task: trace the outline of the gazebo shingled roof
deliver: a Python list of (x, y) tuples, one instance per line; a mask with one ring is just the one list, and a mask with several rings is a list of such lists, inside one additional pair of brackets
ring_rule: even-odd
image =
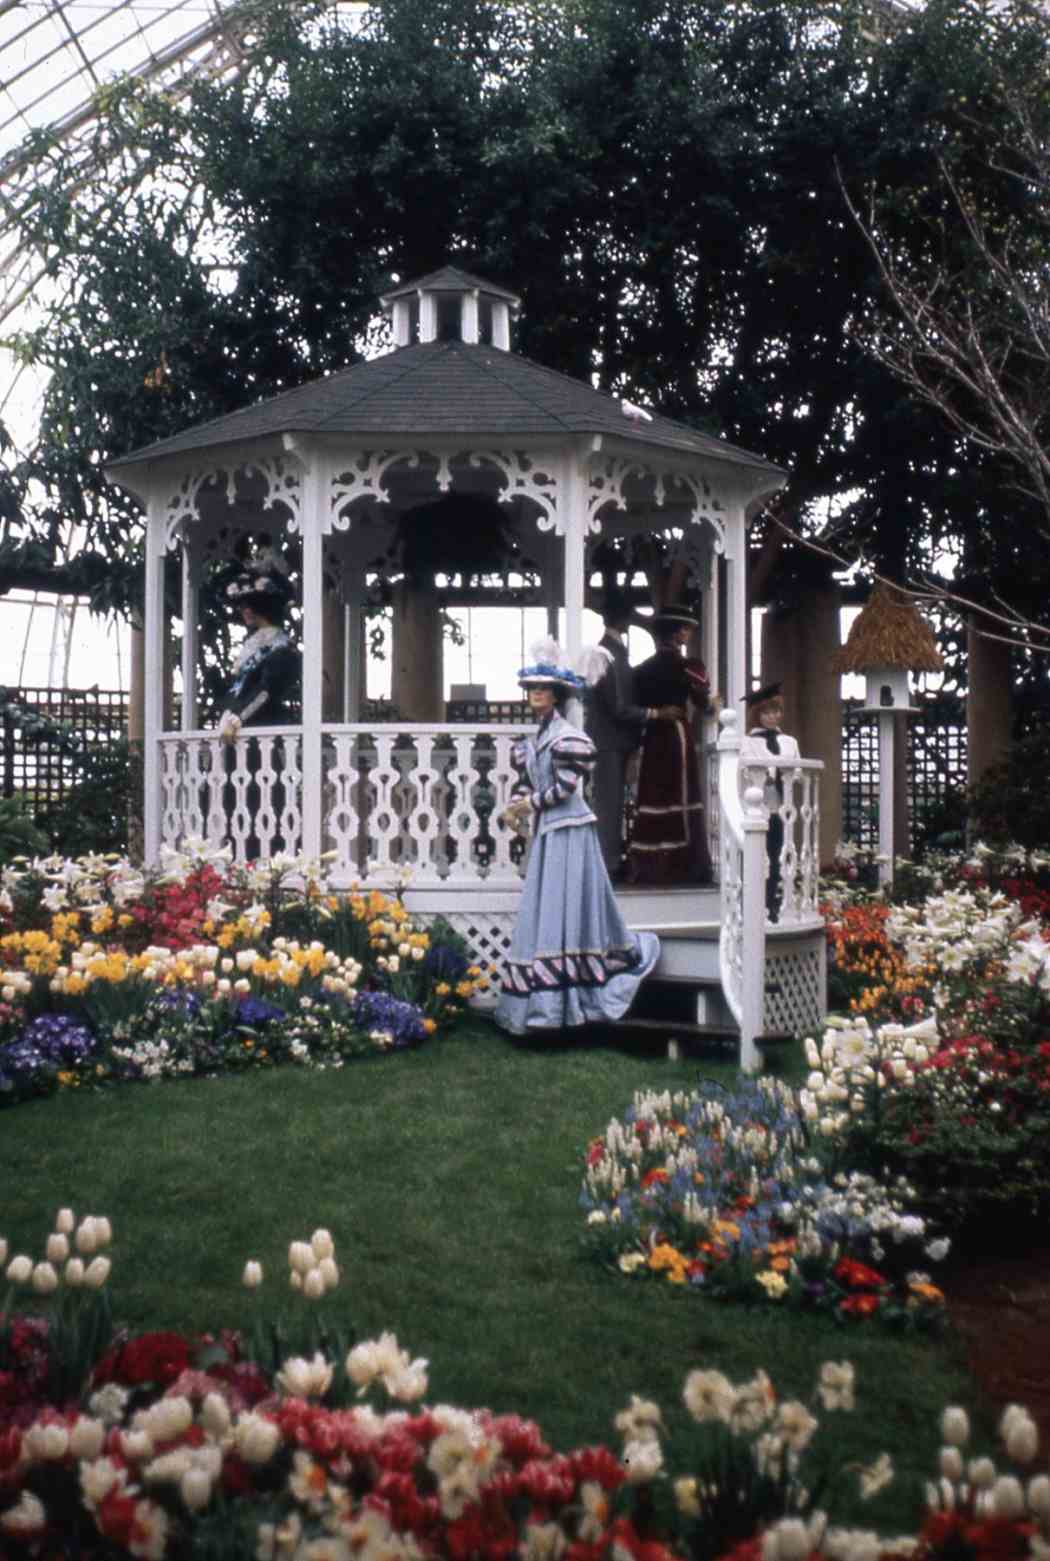
[(606, 435), (775, 475), (782, 469), (752, 453), (653, 412), (650, 418), (625, 415), (620, 400), (515, 353), (481, 344), (452, 340), (408, 345), (137, 450), (109, 464), (112, 473), (155, 459), (284, 434), (388, 436), (402, 434), (435, 435), (564, 437), (573, 433)]
[(863, 673), (878, 667), (905, 668), (919, 672), (935, 672), (943, 670), (943, 660), (930, 629), (912, 600), (888, 582), (877, 581), (867, 603), (853, 623), (846, 642), (834, 655), (832, 669), (840, 673)]

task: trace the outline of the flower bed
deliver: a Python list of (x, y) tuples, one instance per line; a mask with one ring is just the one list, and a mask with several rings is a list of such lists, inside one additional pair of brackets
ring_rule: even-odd
[[(914, 1183), (926, 1211), (973, 1242), (1024, 1240), (1032, 1218), (1050, 1209), (1050, 934), (1042, 918), (1046, 859), (1011, 850), (995, 855), (980, 847), (972, 856), (909, 874), (905, 885), (913, 902), (877, 907), (888, 948), (928, 991), (926, 1024), (910, 1034), (897, 1023), (870, 1026), (860, 1015), (893, 1020), (903, 1011), (884, 1001), (854, 1004), (857, 1021), (850, 1023), (852, 1059), (839, 1050), (829, 1072), (820, 1048), (809, 1041), (810, 1067), (827, 1076), (810, 1081), (823, 1136), (838, 1147), (842, 1163), (874, 1171), (888, 1166)], [(876, 908), (839, 906), (836, 932), (841, 935), (849, 914), (871, 914)]]
[(200, 848), (181, 856), (169, 852), (159, 875), (151, 879), (122, 859), (96, 857), (15, 862), (0, 873), (0, 1102), (12, 1102), (63, 1087), (216, 1072), (284, 1063), (339, 1067), (349, 1058), (417, 1045), (453, 1021), (488, 980), (470, 961), (464, 943), (446, 924), (416, 925), (398, 898), (373, 891), (332, 895), (322, 866), (292, 860), (233, 869), (224, 854)]
[[(511, 1561), (710, 1561), (731, 1556), (793, 1561), (810, 1555), (853, 1561), (913, 1553), (917, 1543), (835, 1526), (836, 1506), (854, 1490), (869, 1498), (895, 1477), (889, 1456), (842, 1467), (835, 1457), (836, 1417), (853, 1411), (857, 1386), (850, 1361), (825, 1361), (809, 1402), (781, 1398), (764, 1370), (736, 1384), (715, 1368), (691, 1369), (682, 1385), (688, 1428), (669, 1444), (660, 1406), (635, 1394), (616, 1420), (620, 1451), (599, 1444), (554, 1453), (536, 1424), (511, 1414), (420, 1403), (427, 1391), (427, 1362), (412, 1359), (391, 1334), (353, 1344), (334, 1340), (323, 1320), (324, 1297), (340, 1282), (332, 1238), (323, 1229), (289, 1246), (289, 1274), (302, 1354), (276, 1353), (265, 1329), (190, 1339), (176, 1332), (114, 1336), (108, 1318), (110, 1221), (61, 1210), (41, 1261), (0, 1251), (11, 1289), (0, 1315), (0, 1540), (5, 1558), (76, 1555), (84, 1561), (199, 1556), (234, 1561)], [(963, 1459), (969, 1428), (962, 1409), (945, 1410), (938, 1483), (931, 1484), (917, 1542), (922, 1556), (955, 1555), (985, 1530), (998, 1555), (1025, 1554), (1050, 1541), (1050, 1478), (1000, 1474), (989, 1458)], [(1037, 1429), (1025, 1411), (1011, 1405), (1001, 1427), (1008, 1456), (1025, 1467), (1037, 1456)], [(244, 1279), (257, 1293), (262, 1272), (249, 1261)], [(361, 1401), (381, 1394), (385, 1408)]]
[(935, 1237), (912, 1208), (912, 1191), (902, 1180), (887, 1188), (868, 1175), (841, 1172), (831, 1178), (812, 1148), (804, 1114), (793, 1090), (775, 1080), (759, 1078), (727, 1091), (711, 1084), (691, 1093), (639, 1093), (622, 1121), (615, 1118), (589, 1147), (581, 1201), (587, 1212), (588, 1241), (595, 1253), (627, 1275), (667, 1280), (717, 1298), (821, 1308), (844, 1320), (876, 1315), (889, 1322), (927, 1324), (941, 1316), (943, 1297), (925, 1269), (946, 1255), (949, 1243)]

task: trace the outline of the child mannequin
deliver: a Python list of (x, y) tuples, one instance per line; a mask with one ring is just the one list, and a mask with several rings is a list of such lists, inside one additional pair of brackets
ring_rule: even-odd
[(748, 712), (749, 729), (741, 739), (740, 764), (752, 769), (767, 763), (763, 801), (770, 814), (767, 841), (768, 866), (766, 884), (767, 921), (776, 923), (779, 916), (782, 884), (781, 855), (784, 842), (784, 825), (780, 810), (783, 799), (783, 782), (777, 767), (768, 765), (769, 758), (798, 759), (801, 754), (796, 739), (780, 730), (783, 717), (782, 683), (774, 682), (763, 686), (744, 697)]

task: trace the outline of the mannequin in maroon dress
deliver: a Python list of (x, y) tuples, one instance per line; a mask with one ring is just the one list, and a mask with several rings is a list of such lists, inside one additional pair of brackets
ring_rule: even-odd
[(634, 669), (633, 703), (652, 712), (673, 713), (672, 719), (650, 719), (644, 730), (633, 835), (629, 851), (630, 879), (636, 884), (669, 885), (706, 884), (712, 877), (697, 751), (691, 725), (692, 716), (717, 709), (703, 662), (683, 655), (684, 646), (698, 625), (696, 617), (682, 610), (672, 609), (656, 614), (649, 624), (658, 646), (653, 656)]

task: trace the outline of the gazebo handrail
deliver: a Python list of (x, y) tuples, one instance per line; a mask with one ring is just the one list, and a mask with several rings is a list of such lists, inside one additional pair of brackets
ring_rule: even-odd
[[(523, 734), (532, 729), (532, 723), (505, 722), (493, 723), (453, 722), (405, 722), (395, 721), (324, 722), (321, 727), (322, 733), (331, 735), (388, 733), (392, 731), (412, 735), (451, 734), (502, 735)], [(277, 736), (290, 733), (299, 736), (303, 730), (303, 722), (269, 726), (253, 725), (241, 729), (240, 737)], [(218, 728), (214, 727), (183, 730), (173, 727), (163, 729), (160, 735), (162, 741), (219, 738)]]

